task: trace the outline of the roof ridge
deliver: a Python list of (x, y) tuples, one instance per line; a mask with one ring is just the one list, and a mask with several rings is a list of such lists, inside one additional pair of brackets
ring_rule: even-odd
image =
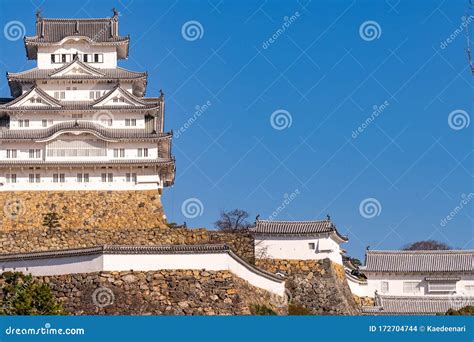
[(255, 222), (270, 222), (275, 223), (279, 222), (292, 223), (302, 223), (319, 222), (331, 222), (331, 221), (326, 219), (320, 220), (282, 220), (260, 220), (260, 219)]
[(440, 250), (370, 250), (370, 249), (365, 252), (368, 254), (378, 254), (376, 253), (383, 254), (445, 254), (464, 253), (468, 254), (470, 253), (474, 253), (474, 249), (462, 249)]

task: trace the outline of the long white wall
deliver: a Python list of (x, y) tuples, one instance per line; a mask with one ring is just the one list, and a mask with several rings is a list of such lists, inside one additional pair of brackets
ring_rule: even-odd
[[(347, 277), (350, 288), (353, 293), (359, 296), (363, 296), (374, 297), (376, 290), (378, 294), (384, 295), (403, 296), (442, 296), (458, 294), (474, 295), (474, 275), (464, 274), (458, 274), (442, 275), (436, 274), (432, 275), (424, 274), (426, 275), (419, 274), (415, 275), (403, 274), (388, 274), (381, 273), (377, 274), (366, 274), (367, 278), (367, 284), (360, 284)], [(458, 277), (461, 279), (456, 282), (456, 287), (455, 291), (443, 292), (430, 292), (428, 288), (428, 281), (425, 280), (426, 277)], [(403, 284), (408, 282), (418, 283), (418, 286), (412, 291), (407, 291)], [(382, 285), (383, 282), (388, 283), (388, 289), (386, 292), (387, 287)]]
[(285, 296), (285, 280), (273, 280), (259, 274), (256, 270), (242, 264), (228, 253), (217, 253), (167, 254), (108, 254), (92, 256), (84, 256), (66, 257), (11, 261), (0, 261), (1, 271), (17, 271), (25, 273), (30, 273), (35, 276), (41, 276), (108, 271), (127, 271), (131, 270), (142, 271), (171, 270), (190, 270), (229, 271), (238, 277), (245, 280), (255, 287), (261, 288), (279, 296)]
[[(327, 258), (336, 263), (342, 265), (342, 261), (341, 250), (338, 242), (334, 241), (330, 236), (318, 238), (300, 237), (271, 237), (263, 239), (256, 237), (255, 240), (255, 250), (256, 256), (260, 258), (283, 259), (310, 260), (319, 260)], [(314, 249), (310, 248), (310, 244), (314, 244)]]

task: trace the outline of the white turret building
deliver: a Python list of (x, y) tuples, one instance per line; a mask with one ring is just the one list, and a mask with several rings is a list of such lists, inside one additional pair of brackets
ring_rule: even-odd
[(288, 221), (256, 220), (255, 225), (249, 229), (254, 238), (255, 244), (255, 254), (257, 258), (267, 259), (315, 260), (329, 259), (333, 262), (342, 265), (342, 255), (344, 251), (339, 244), (349, 241), (347, 237), (343, 236), (337, 231), (336, 227), (328, 218), (327, 220), (315, 221)]
[(171, 133), (164, 132), (164, 96), (144, 98), (148, 73), (125, 70), (118, 66), (118, 61), (129, 56), (129, 37), (119, 35), (118, 26), (119, 22), (118, 13), (114, 10), (114, 17), (97, 19), (45, 19), (37, 12), (36, 35), (24, 39), (28, 59), (37, 61), (37, 68), (17, 73), (6, 73), (13, 98), (0, 101), (0, 191), (43, 190), (157, 190), (174, 183), (175, 163), (171, 153)]

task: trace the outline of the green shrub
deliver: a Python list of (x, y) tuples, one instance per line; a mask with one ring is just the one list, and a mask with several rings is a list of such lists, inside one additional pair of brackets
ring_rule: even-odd
[(30, 275), (25, 275), (19, 272), (6, 272), (0, 275), (0, 280), (2, 295), (0, 311), (0, 315), (56, 315), (63, 314), (62, 306), (53, 295), (48, 284), (40, 283)]
[(460, 310), (449, 309), (446, 313), (446, 315), (460, 315), (473, 316), (474, 314), (474, 306), (468, 306), (464, 307), (459, 309)]
[(254, 305), (253, 308), (253, 314), (258, 315), (278, 315), (272, 309), (264, 305)]
[(301, 305), (297, 304), (289, 304), (288, 309), (288, 315), (312, 315), (311, 311), (305, 307)]

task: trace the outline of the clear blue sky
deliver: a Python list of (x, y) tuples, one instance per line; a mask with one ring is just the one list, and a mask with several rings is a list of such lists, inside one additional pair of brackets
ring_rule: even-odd
[[(361, 257), (366, 245), (380, 249), (394, 249), (412, 241), (433, 238), (459, 248), (473, 248), (473, 205), (470, 201), (443, 226), (440, 221), (462, 202), (463, 196), (472, 193), (472, 124), (462, 129), (472, 114), (472, 78), (466, 61), (464, 32), (456, 33), (467, 8), (467, 1), (262, 1), (55, 1), (0, 1), (0, 28), (14, 20), (22, 21), (29, 36), (34, 32), (35, 8), (41, 6), (44, 17), (109, 17), (114, 6), (121, 12), (120, 32), (131, 36), (130, 59), (119, 64), (129, 69), (149, 72), (147, 96), (157, 96), (160, 88), (166, 93), (166, 127), (176, 132), (194, 115), (195, 107), (210, 103), (206, 111), (174, 140), (173, 151), (177, 160), (176, 185), (165, 190), (163, 200), (170, 221), (186, 222), (193, 227), (212, 227), (220, 210), (239, 208), (249, 211), (252, 221), (256, 213), (267, 219), (284, 201), (285, 195), (294, 198), (275, 218), (293, 220), (322, 219), (329, 213), (341, 232), (349, 235), (350, 242), (345, 246), (350, 254)], [(22, 40), (11, 41), (0, 35), (0, 72), (25, 70), (34, 66), (34, 61), (27, 62)], [(189, 198), (198, 198), (204, 206), (198, 217), (185, 218), (181, 205)], [(276, 110), (288, 111), (292, 124), (284, 130), (273, 129), (270, 120)], [(366, 198), (375, 198), (380, 204), (378, 214), (371, 218), (361, 216), (360, 205)], [(182, 26), (189, 21), (197, 21), (202, 27), (202, 37), (182, 36)], [(375, 119), (354, 138), (353, 133), (370, 116)], [(9, 96), (8, 88), (4, 79), (0, 84), (0, 96)], [(372, 115), (373, 107), (388, 103), (379, 115)], [(359, 29), (367, 21), (376, 21), (365, 33)], [(448, 115), (452, 113), (455, 130), (448, 123)], [(292, 23), (279, 34), (286, 19)], [(452, 43), (441, 44), (452, 35)]]

